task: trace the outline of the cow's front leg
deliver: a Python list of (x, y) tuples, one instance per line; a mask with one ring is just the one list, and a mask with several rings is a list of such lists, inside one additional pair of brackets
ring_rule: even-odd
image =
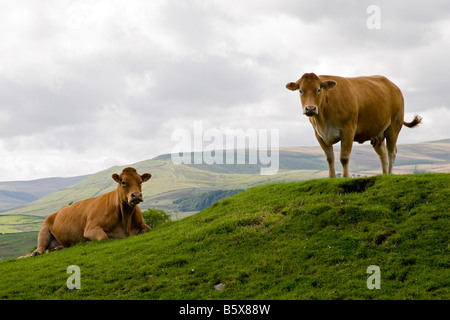
[(98, 227), (93, 227), (91, 228), (87, 227), (84, 232), (83, 236), (88, 239), (91, 240), (98, 240), (98, 241), (107, 239), (109, 238), (108, 236), (102, 228), (97, 226)]
[(146, 224), (142, 224), (142, 225), (134, 230), (134, 234), (136, 235), (140, 234), (145, 233), (152, 230), (151, 227)]
[(349, 177), (349, 168), (348, 168), (350, 157), (351, 151), (353, 144), (354, 133), (348, 133), (346, 134), (342, 134), (341, 140), (341, 144), (340, 161), (342, 165), (343, 169), (343, 177)]
[(335, 159), (334, 155), (333, 146), (326, 143), (323, 140), (317, 133), (315, 130), (315, 134), (318, 141), (326, 156), (328, 164), (329, 170), (329, 177), (332, 178), (336, 177), (335, 166)]
[(152, 230), (152, 229), (149, 225), (145, 224), (143, 224), (141, 229), (140, 233), (144, 233)]

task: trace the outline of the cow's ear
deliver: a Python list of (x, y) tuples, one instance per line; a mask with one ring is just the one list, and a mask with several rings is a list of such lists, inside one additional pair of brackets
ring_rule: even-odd
[(288, 82), (290, 83), (286, 84), (286, 88), (292, 91), (298, 90), (299, 88), (299, 87), (298, 83), (292, 82)]
[(337, 82), (333, 80), (329, 80), (321, 82), (321, 87), (325, 89), (326, 90), (330, 90), (336, 86), (337, 84)]
[(120, 179), (119, 175), (115, 173), (115, 174), (112, 175), (113, 180), (117, 182), (118, 183), (120, 183)]
[(146, 182), (147, 181), (151, 178), (152, 175), (149, 173), (143, 173), (145, 174), (141, 175), (142, 182)]

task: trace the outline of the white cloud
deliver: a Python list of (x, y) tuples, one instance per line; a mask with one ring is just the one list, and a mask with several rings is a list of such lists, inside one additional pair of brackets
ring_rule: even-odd
[[(404, 126), (400, 134), (402, 144), (403, 143), (415, 143), (425, 141), (431, 141), (447, 138), (448, 140), (450, 132), (448, 128), (447, 120), (450, 119), (450, 109), (447, 107), (439, 107), (435, 108), (428, 108), (419, 112), (423, 118), (423, 122), (418, 126), (411, 129)], [(409, 112), (405, 112), (405, 121), (410, 122), (413, 118), (415, 113)], [(447, 135), (443, 135), (443, 133), (447, 133)]]
[(203, 120), (206, 126), (217, 128), (252, 129), (267, 128), (280, 129), (280, 145), (317, 145), (312, 129), (306, 117), (301, 115), (299, 96), (285, 89), (285, 83), (298, 79), (304, 72), (349, 76), (383, 74), (399, 85), (405, 96), (406, 121), (416, 112), (424, 116), (424, 125), (412, 130), (403, 129), (398, 142), (422, 141), (449, 137), (448, 123), (449, 95), (445, 80), (450, 71), (447, 56), (450, 51), (449, 5), (447, 1), (430, 0), (425, 7), (420, 1), (404, 3), (381, 0), (381, 30), (369, 30), (366, 25), (368, 1), (257, 1), (166, 1), (23, 1), (0, 1), (0, 155), (3, 159), (0, 180), (29, 179), (50, 176), (67, 176), (93, 172), (118, 163), (131, 163), (171, 151), (174, 144), (170, 139), (172, 131), (179, 127), (191, 128), (194, 121)]

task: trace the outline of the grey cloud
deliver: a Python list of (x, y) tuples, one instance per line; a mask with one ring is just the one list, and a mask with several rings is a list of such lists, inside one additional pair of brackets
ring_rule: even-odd
[[(1, 10), (0, 35), (4, 41), (0, 45), (0, 57), (4, 63), (0, 75), (0, 144), (26, 152), (28, 137), (39, 139), (41, 148), (58, 149), (68, 152), (94, 154), (100, 149), (104, 155), (114, 157), (117, 149), (131, 142), (140, 158), (155, 156), (151, 151), (170, 152), (172, 145), (170, 139), (171, 126), (203, 119), (215, 124), (237, 123), (241, 126), (280, 128), (282, 140), (301, 145), (310, 145), (315, 138), (299, 114), (299, 99), (285, 89), (284, 84), (297, 78), (304, 72), (343, 70), (356, 76), (367, 72), (384, 73), (400, 84), (406, 99), (406, 111), (420, 113), (423, 108), (447, 107), (450, 97), (444, 80), (450, 71), (445, 61), (450, 48), (448, 34), (438, 29), (440, 21), (449, 20), (450, 2), (431, 0), (427, 2), (358, 1), (281, 1), (245, 1), (163, 1), (156, 4), (145, 1), (110, 2), (99, 11), (89, 2), (36, 5), (31, 2), (12, 2)], [(370, 30), (366, 27), (367, 7), (377, 3), (381, 9), (381, 30)], [(20, 16), (22, 9), (28, 14), (28, 27), (23, 27), (17, 22), (7, 22), (11, 12)], [(267, 111), (260, 112), (260, 105)]]
[[(156, 100), (171, 102), (175, 100), (179, 103), (192, 107), (196, 106), (201, 109), (210, 106), (216, 106), (227, 107), (233, 104), (246, 102), (258, 99), (261, 93), (261, 86), (263, 81), (258, 76), (258, 70), (253, 70), (242, 65), (239, 59), (214, 57), (209, 57), (202, 59), (190, 59), (167, 66), (162, 70), (158, 70), (157, 76), (158, 83), (154, 91)], [(196, 112), (192, 110), (189, 112)]]

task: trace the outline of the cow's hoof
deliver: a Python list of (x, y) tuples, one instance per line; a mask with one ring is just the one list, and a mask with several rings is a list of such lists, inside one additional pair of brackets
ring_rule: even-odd
[(39, 255), (43, 254), (42, 253), (36, 250), (30, 255), (33, 257)]
[(58, 245), (54, 247), (48, 249), (48, 252), (51, 252), (63, 249), (64, 247), (62, 245)]

